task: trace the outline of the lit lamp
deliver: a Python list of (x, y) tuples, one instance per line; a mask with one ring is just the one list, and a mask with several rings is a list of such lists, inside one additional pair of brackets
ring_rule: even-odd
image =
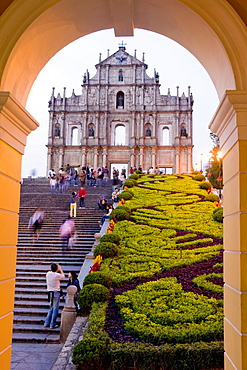
[(203, 156), (204, 156), (202, 152), (200, 155), (200, 171), (203, 172)]

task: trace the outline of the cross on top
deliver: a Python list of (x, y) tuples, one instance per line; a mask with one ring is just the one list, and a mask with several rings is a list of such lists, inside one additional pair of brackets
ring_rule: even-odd
[(121, 47), (126, 47), (124, 46), (128, 44), (124, 43), (124, 41), (123, 40), (121, 45), (120, 43), (118, 46)]

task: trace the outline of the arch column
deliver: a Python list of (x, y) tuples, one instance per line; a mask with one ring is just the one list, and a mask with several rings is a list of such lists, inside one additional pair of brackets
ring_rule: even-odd
[(22, 157), (26, 143), (26, 138), (29, 133), (37, 128), (38, 124), (31, 116), (15, 99), (9, 92), (0, 92), (0, 186), (2, 195), (0, 198), (0, 222), (1, 226), (0, 231), (0, 297), (1, 301), (0, 318), (0, 332), (5, 334), (1, 338), (1, 346), (0, 351), (1, 365), (3, 369), (10, 369), (13, 315), (16, 266), (16, 248), (18, 233), (18, 217), (20, 197), (21, 163)]
[(247, 91), (227, 91), (210, 125), (210, 129), (219, 136), (223, 155), (224, 187), (224, 279), (225, 283), (224, 292), (224, 301), (225, 317), (224, 322), (225, 344), (225, 370), (230, 370), (234, 369), (241, 370), (247, 369), (247, 276), (246, 272), (247, 268), (247, 236), (246, 232), (247, 216), (247, 197), (246, 193), (247, 185), (247, 163), (246, 159), (247, 151)]

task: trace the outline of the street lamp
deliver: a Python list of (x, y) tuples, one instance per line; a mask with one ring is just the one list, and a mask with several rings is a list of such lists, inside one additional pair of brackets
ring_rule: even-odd
[(203, 153), (201, 153), (200, 156), (200, 170), (202, 174), (203, 171)]

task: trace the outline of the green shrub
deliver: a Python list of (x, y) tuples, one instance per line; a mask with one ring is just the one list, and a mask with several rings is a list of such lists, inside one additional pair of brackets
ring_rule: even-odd
[(205, 201), (216, 202), (220, 202), (220, 199), (218, 195), (211, 193), (212, 194), (208, 194), (205, 198)]
[(113, 243), (109, 242), (100, 242), (96, 247), (94, 251), (94, 255), (95, 257), (99, 254), (101, 254), (103, 259), (115, 257), (119, 255), (119, 249), (117, 245)]
[(118, 198), (119, 198), (119, 200), (123, 199), (125, 200), (129, 200), (133, 198), (133, 193), (128, 191), (129, 190), (126, 190), (121, 193), (120, 194)]
[(131, 179), (138, 180), (139, 176), (138, 174), (134, 174), (130, 175), (128, 179), (130, 179), (133, 180)]
[(120, 236), (112, 233), (110, 234), (106, 234), (101, 237), (100, 242), (109, 242), (119, 245), (121, 240)]
[(110, 220), (114, 218), (118, 221), (129, 220), (130, 216), (130, 209), (128, 207), (124, 206), (118, 206), (116, 209), (111, 212), (110, 216)]
[(100, 338), (94, 337), (89, 339), (86, 338), (76, 344), (73, 350), (72, 358), (72, 362), (80, 368), (86, 370), (101, 369), (104, 367), (104, 363), (107, 347), (109, 341)]
[(109, 274), (105, 274), (99, 271), (94, 271), (96, 272), (92, 272), (86, 276), (83, 282), (83, 286), (96, 283), (96, 284), (100, 284), (108, 288), (110, 288), (112, 283), (112, 279), (110, 275)]
[(202, 181), (205, 180), (205, 176), (202, 174), (198, 174), (194, 176), (194, 180), (198, 181)]
[(135, 186), (137, 186), (137, 181), (133, 179), (129, 180), (129, 179), (125, 181), (123, 185), (123, 187), (125, 186), (129, 188), (131, 188)]
[(213, 212), (213, 215), (212, 216), (214, 221), (220, 222), (223, 223), (223, 208), (221, 207), (216, 208)]
[(142, 174), (142, 171), (138, 170), (137, 171), (136, 169), (135, 174)]
[(78, 298), (78, 302), (80, 306), (83, 310), (90, 310), (92, 306), (93, 302), (104, 302), (108, 301), (110, 297), (110, 293), (108, 289), (104, 286), (100, 284), (88, 284), (83, 287), (79, 294)]
[(206, 189), (204, 190), (211, 189), (212, 188), (212, 184), (209, 182), (205, 181), (201, 183), (200, 182), (199, 187), (202, 189)]

